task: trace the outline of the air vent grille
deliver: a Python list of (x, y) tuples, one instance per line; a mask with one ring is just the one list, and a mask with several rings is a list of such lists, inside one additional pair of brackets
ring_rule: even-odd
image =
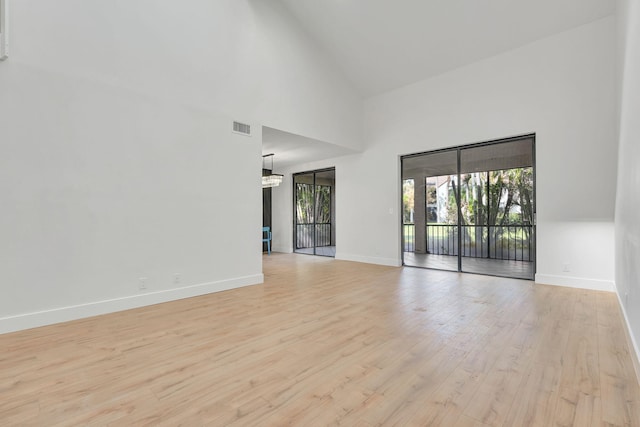
[(234, 121), (233, 124), (233, 131), (240, 134), (248, 136), (252, 135), (251, 134), (251, 128), (249, 124), (246, 124)]

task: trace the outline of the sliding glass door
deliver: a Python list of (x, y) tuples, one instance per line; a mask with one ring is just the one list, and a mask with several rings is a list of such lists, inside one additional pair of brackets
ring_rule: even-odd
[(402, 157), (403, 193), (403, 261), (405, 265), (528, 279), (534, 279), (535, 263), (534, 135)]
[(335, 251), (335, 169), (321, 170), (301, 173), (293, 175), (294, 195), (294, 251), (298, 253), (335, 257)]

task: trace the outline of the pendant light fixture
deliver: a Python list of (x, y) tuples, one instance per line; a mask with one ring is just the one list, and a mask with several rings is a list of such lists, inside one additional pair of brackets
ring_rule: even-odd
[[(271, 154), (263, 155), (263, 165), (262, 188), (269, 188), (278, 186), (282, 183), (283, 179), (283, 175), (273, 173), (273, 159), (274, 153)], [(271, 159), (271, 168), (266, 173), (265, 162), (266, 157)]]

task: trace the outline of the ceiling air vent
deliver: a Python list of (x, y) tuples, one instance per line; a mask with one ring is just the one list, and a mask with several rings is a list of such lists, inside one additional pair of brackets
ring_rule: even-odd
[(251, 129), (249, 124), (246, 124), (234, 121), (233, 124), (233, 132), (241, 134), (247, 136), (251, 136)]

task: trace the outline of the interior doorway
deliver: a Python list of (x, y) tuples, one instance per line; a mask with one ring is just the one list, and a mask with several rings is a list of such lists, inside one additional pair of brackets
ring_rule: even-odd
[(313, 255), (335, 257), (336, 249), (335, 204), (336, 183), (335, 178), (335, 168), (324, 169), (293, 174), (294, 214), (294, 228), (293, 232), (294, 238), (294, 252)]
[(402, 231), (403, 265), (534, 280), (535, 271), (535, 134), (407, 156), (402, 157), (402, 202), (403, 208)]

